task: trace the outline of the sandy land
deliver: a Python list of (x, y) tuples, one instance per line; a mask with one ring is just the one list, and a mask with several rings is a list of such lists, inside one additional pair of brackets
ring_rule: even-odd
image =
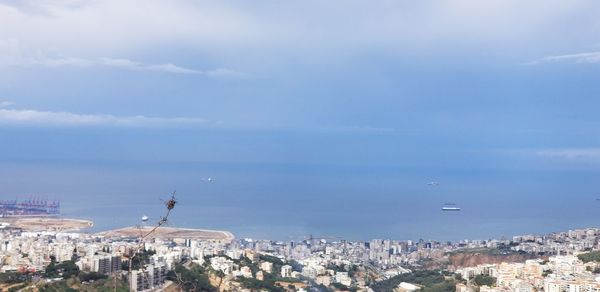
[(9, 217), (7, 218), (0, 218), (0, 223), (9, 224), (7, 227), (15, 228), (19, 228), (25, 231), (51, 231), (74, 232), (83, 229), (93, 227), (93, 222), (88, 220), (52, 217)]
[[(193, 229), (184, 228), (166, 227), (160, 227), (149, 237), (164, 239), (189, 239), (212, 240), (230, 241), (234, 239), (233, 233), (226, 231)], [(99, 235), (109, 237), (138, 237), (142, 234), (148, 233), (153, 227), (137, 227), (133, 226), (119, 229), (111, 230), (98, 233), (95, 235)]]

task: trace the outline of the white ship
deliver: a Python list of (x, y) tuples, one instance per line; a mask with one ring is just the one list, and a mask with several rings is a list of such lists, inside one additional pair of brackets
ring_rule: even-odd
[(451, 206), (443, 206), (442, 209), (442, 211), (460, 211), (461, 209), (462, 208)]

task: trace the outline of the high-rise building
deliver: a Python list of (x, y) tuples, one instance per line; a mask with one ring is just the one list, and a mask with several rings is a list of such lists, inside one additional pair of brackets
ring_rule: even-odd
[(158, 289), (165, 283), (167, 271), (167, 267), (164, 265), (157, 266), (153, 265), (149, 265), (144, 269), (136, 270), (131, 272), (130, 279), (130, 285), (131, 291), (142, 291), (152, 289)]
[(91, 270), (98, 273), (105, 274), (109, 274), (121, 270), (121, 258), (118, 256), (94, 256)]

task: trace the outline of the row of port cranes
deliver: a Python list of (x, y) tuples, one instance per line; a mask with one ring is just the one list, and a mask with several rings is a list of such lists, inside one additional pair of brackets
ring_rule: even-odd
[(0, 200), (0, 216), (55, 216), (60, 214), (60, 201), (51, 201), (44, 199), (36, 198), (32, 198), (24, 200), (14, 199), (16, 200)]

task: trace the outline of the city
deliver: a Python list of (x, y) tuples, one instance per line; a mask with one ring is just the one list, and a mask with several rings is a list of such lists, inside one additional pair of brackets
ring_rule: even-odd
[(0, 0), (0, 292), (346, 292), (600, 292), (600, 0), (324, 0)]
[[(520, 235), (509, 239), (465, 240), (450, 242), (377, 239), (366, 241), (354, 241), (308, 237), (300, 241), (276, 241), (209, 234), (202, 238), (190, 232), (155, 234), (142, 241), (136, 233), (93, 233), (73, 231), (28, 231), (4, 223), (1, 231), (0, 266), (1, 289), (12, 291), (60, 291), (70, 289), (81, 291), (111, 290), (128, 291), (434, 291), (600, 291), (600, 228), (579, 229), (542, 235)], [(149, 228), (139, 227), (140, 233)]]

